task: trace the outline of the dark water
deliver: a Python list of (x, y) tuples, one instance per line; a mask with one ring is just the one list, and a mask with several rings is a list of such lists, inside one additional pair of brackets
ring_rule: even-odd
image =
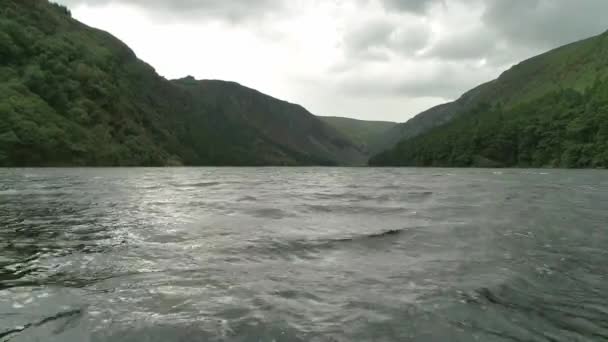
[(0, 341), (160, 341), (608, 341), (608, 172), (600, 171), (356, 169), (201, 169), (114, 169), (0, 170)]

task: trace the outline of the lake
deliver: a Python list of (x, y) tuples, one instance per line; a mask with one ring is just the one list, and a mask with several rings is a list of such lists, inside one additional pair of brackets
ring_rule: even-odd
[(593, 341), (608, 340), (608, 171), (532, 170), (321, 168), (139, 168), (127, 169), (0, 169), (0, 341), (113, 341), (476, 341)]

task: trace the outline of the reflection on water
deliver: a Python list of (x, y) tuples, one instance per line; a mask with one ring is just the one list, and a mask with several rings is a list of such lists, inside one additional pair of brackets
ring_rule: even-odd
[(608, 231), (608, 173), (596, 171), (472, 170), (281, 168), (189, 168), (180, 169), (6, 169), (0, 171), (0, 341), (446, 341), (608, 341)]

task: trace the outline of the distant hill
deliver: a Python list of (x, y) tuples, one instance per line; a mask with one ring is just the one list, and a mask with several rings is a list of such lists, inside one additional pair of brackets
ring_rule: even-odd
[(339, 117), (318, 117), (324, 122), (333, 127), (346, 136), (363, 150), (371, 154), (382, 152), (379, 150), (374, 150), (374, 148), (385, 133), (397, 125), (398, 123), (382, 121), (368, 121)]
[(0, 0), (0, 166), (87, 166), (208, 165), (359, 165), (365, 163), (366, 158), (359, 148), (345, 136), (298, 105), (287, 103), (234, 83), (217, 81), (197, 81), (192, 78), (170, 81), (158, 75), (152, 67), (138, 59), (130, 48), (108, 33), (88, 27), (73, 19), (67, 8), (42, 0)]
[(608, 108), (606, 104), (608, 69), (608, 32), (601, 35), (562, 47), (520, 63), (501, 75), (498, 79), (473, 89), (454, 102), (435, 107), (396, 127), (388, 134), (384, 147), (400, 140), (397, 146), (373, 158), (369, 164), (376, 165), (456, 166), (519, 166), (552, 167), (608, 167)]

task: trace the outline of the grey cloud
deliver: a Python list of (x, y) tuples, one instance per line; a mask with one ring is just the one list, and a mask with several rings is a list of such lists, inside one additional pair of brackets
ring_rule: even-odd
[(382, 0), (383, 4), (387, 10), (394, 10), (421, 14), (427, 11), (433, 4), (438, 3), (443, 3), (443, 0)]
[(374, 21), (366, 22), (359, 26), (354, 28), (347, 32), (344, 38), (344, 45), (347, 50), (347, 53), (352, 57), (374, 57), (374, 51), (377, 55), (378, 50), (385, 48), (391, 34), (395, 29), (392, 23), (382, 20), (376, 20)]
[[(459, 4), (467, 6), (471, 9), (471, 13), (482, 10), (481, 25), (473, 31), (460, 32), (456, 26), (453, 31), (442, 34), (431, 48), (423, 56), (449, 60), (486, 59), (497, 62), (511, 58), (525, 58), (526, 52), (535, 53), (592, 36), (608, 30), (608, 23), (605, 19), (608, 8), (608, 0), (381, 0), (385, 8), (395, 10), (419, 14), (428, 17), (433, 15), (428, 9), (437, 4), (442, 4), (447, 8)], [(414, 42), (417, 37), (424, 37), (424, 35), (413, 35)], [(393, 43), (389, 48), (399, 50)]]
[(391, 38), (391, 47), (399, 50), (407, 54), (411, 54), (427, 46), (431, 38), (431, 28), (425, 25), (418, 25), (411, 27), (399, 28), (392, 33)]
[[(472, 13), (482, 13), (481, 21), (475, 26), (464, 30), (458, 27), (438, 35), (432, 45), (420, 56), (421, 70), (434, 70), (428, 75), (399, 75), (388, 72), (382, 75), (359, 75), (360, 63), (351, 62), (350, 67), (342, 71), (345, 78), (338, 84), (344, 91), (356, 97), (377, 97), (389, 94), (411, 98), (432, 96), (449, 99), (457, 97), (468, 89), (495, 77), (509, 65), (551, 48), (598, 34), (608, 29), (608, 22), (604, 19), (608, 10), (608, 0), (445, 0), (446, 9), (458, 2), (470, 8)], [(411, 61), (413, 57), (404, 51), (419, 49), (430, 43), (430, 32), (401, 36), (409, 37), (401, 47), (394, 43), (399, 28), (397, 24), (388, 34), (390, 25), (384, 25), (382, 30), (374, 30), (369, 26), (369, 31), (383, 34), (369, 34), (362, 44), (351, 45), (361, 48), (368, 46), (380, 46)], [(426, 9), (442, 1), (412, 1), (382, 0), (386, 8), (409, 12), (428, 17), (433, 14)], [(472, 67), (469, 63), (486, 58), (486, 67)], [(424, 66), (424, 60), (435, 59), (438, 64)]]
[(608, 11), (608, 1), (604, 0), (486, 0), (486, 8), (482, 20), (489, 29), (494, 31), (512, 44), (522, 44), (538, 48), (545, 48), (554, 47), (598, 34), (608, 29), (606, 18)]
[(386, 19), (384, 20), (375, 20), (363, 23), (347, 32), (344, 38), (344, 46), (349, 57), (361, 59), (387, 59), (390, 53), (395, 53), (401, 55), (412, 55), (417, 51), (425, 47), (431, 38), (431, 32), (429, 27), (424, 24), (412, 24), (405, 26), (400, 26)]
[(477, 83), (468, 79), (444, 78), (446, 79), (429, 79), (409, 81), (409, 80), (399, 83), (392, 91), (397, 95), (403, 95), (411, 97), (437, 97), (446, 99), (457, 98), (463, 91), (463, 89), (468, 89), (474, 87)]
[(447, 99), (456, 98), (468, 89), (488, 80), (493, 70), (474, 68), (470, 66), (444, 62), (429, 68), (432, 72), (424, 74), (405, 74), (396, 72), (379, 75), (362, 75), (356, 72), (352, 72), (341, 80), (338, 84), (338, 88), (353, 96), (369, 97), (384, 96), (388, 94), (412, 98), (421, 97), (435, 97)]
[(413, 13), (428, 16), (434, 14), (428, 11), (435, 6), (441, 4), (446, 8), (456, 4), (463, 4), (469, 6), (473, 9), (484, 9), (482, 20), (487, 29), (494, 31), (513, 43), (547, 47), (560, 45), (585, 38), (608, 30), (608, 23), (605, 18), (608, 11), (608, 0), (602, 0), (380, 0), (384, 7), (388, 10)]
[(340, 89), (352, 96), (370, 98), (380, 96), (385, 96), (389, 94), (395, 96), (403, 96), (411, 98), (424, 97), (435, 97), (448, 99), (457, 97), (464, 90), (475, 85), (471, 82), (458, 82), (454, 79), (447, 79), (443, 80), (437, 79), (409, 79), (388, 81), (385, 79), (354, 80), (341, 85)]
[[(450, 99), (456, 98), (468, 89), (496, 77), (507, 65), (531, 56), (544, 50), (598, 34), (608, 29), (608, 23), (604, 18), (608, 10), (608, 0), (486, 0), (482, 1), (452, 0), (447, 5), (457, 1), (475, 8), (483, 14), (479, 26), (464, 30), (455, 27), (453, 31), (444, 32), (421, 57), (421, 61), (435, 58), (437, 62), (434, 66), (421, 64), (421, 70), (432, 70), (431, 74), (415, 75), (400, 75), (388, 73), (381, 75), (357, 75), (357, 65), (351, 67), (347, 77), (338, 85), (346, 92), (356, 97), (379, 97), (387, 94), (411, 98), (432, 96)], [(400, 3), (411, 7), (401, 7), (401, 10), (424, 11), (429, 2), (404, 3)], [(484, 67), (472, 67), (469, 62), (480, 59), (487, 59), (488, 64)], [(384, 41), (391, 41), (395, 36), (395, 28)], [(394, 51), (400, 51), (395, 45), (385, 44)]]
[(482, 27), (478, 29), (446, 36), (441, 38), (430, 50), (425, 53), (425, 56), (435, 57), (448, 60), (456, 60), (479, 59), (493, 57), (499, 50), (499, 41), (494, 34)]
[(193, 18), (202, 18), (200, 17), (237, 21), (261, 17), (270, 12), (275, 12), (284, 8), (284, 1), (278, 0), (258, 0), (254, 1), (248, 0), (55, 0), (69, 7), (80, 5), (85, 5), (94, 6), (112, 4), (124, 4), (137, 6), (157, 16)]

